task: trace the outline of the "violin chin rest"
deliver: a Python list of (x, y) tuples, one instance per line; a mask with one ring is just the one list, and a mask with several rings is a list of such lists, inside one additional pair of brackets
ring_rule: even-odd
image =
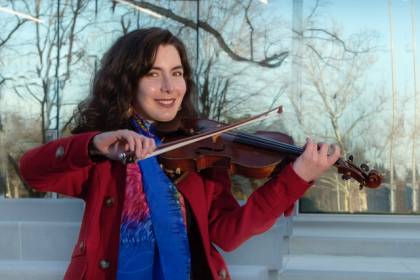
[(156, 122), (155, 125), (156, 131), (158, 135), (163, 136), (173, 135), (180, 134), (185, 136), (189, 136), (193, 135), (197, 133), (196, 129), (197, 125), (198, 119), (191, 119), (183, 118), (178, 114), (172, 121), (168, 122)]

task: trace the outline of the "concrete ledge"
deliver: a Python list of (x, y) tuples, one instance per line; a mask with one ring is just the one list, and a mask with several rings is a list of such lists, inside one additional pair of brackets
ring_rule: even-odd
[(7, 260), (9, 259), (16, 260), (20, 258), (21, 248), (20, 236), (20, 232), (18, 223), (8, 222), (2, 222), (0, 225), (0, 260)]
[(385, 257), (408, 258), (420, 258), (420, 216), (390, 216), (368, 215), (331, 215), (327, 214), (323, 215), (303, 214), (293, 218), (293, 233), (290, 239), (290, 254), (295, 255), (318, 255), (355, 256)]
[(80, 223), (54, 222), (0, 222), (0, 260), (4, 260), (15, 261), (19, 260), (36, 261), (46, 260), (57, 261), (66, 261), (70, 258), (72, 249), (76, 241), (80, 227)]
[(347, 237), (373, 238), (396, 239), (394, 238), (409, 239), (420, 239), (419, 233), (420, 231), (420, 216), (384, 215), (354, 215), (306, 214), (302, 214), (293, 218), (293, 236)]
[(382, 224), (383, 226), (388, 227), (394, 225), (405, 225), (409, 224), (418, 226), (420, 222), (420, 215), (372, 215), (368, 214), (364, 215), (358, 214), (300, 214), (293, 217), (293, 224), (318, 224), (325, 223), (336, 224), (340, 227), (344, 224), (348, 224), (350, 223), (355, 224), (357, 223), (365, 226)]
[(83, 214), (84, 206), (84, 202), (79, 199), (43, 199), (29, 198), (27, 199), (0, 199), (0, 221), (11, 221), (15, 222), (20, 221), (53, 221), (80, 222)]
[(268, 267), (263, 266), (251, 265), (229, 265), (228, 268), (230, 272), (231, 276), (233, 280), (269, 280), (269, 272), (267, 268)]
[(272, 228), (263, 234), (252, 237), (238, 248), (232, 252), (224, 252), (220, 250), (229, 265), (264, 266), (271, 270), (281, 270), (283, 250), (287, 246), (284, 241), (287, 231), (286, 233), (285, 221), (279, 221), (279, 225)]
[(333, 279), (342, 280), (347, 279), (351, 280), (355, 279), (360, 280), (376, 279), (397, 280), (420, 279), (420, 258), (403, 258), (369, 257), (359, 257), (355, 256), (351, 257), (333, 256), (307, 255), (290, 255), (284, 257), (284, 269), (280, 275), (280, 279), (294, 280), (307, 279)]
[(80, 223), (58, 222), (25, 222), (20, 224), (21, 236), (22, 260), (37, 260), (66, 261), (70, 259), (71, 253), (74, 245), (75, 245), (80, 227)]
[(277, 280), (420, 280), (419, 275), (413, 275), (394, 273), (388, 273), (376, 272), (372, 273), (360, 272), (345, 273), (341, 272), (331, 272), (309, 271), (292, 271), (290, 272), (286, 272), (278, 276)]
[(56, 261), (0, 261), (0, 279), (15, 280), (59, 280), (63, 279), (65, 271), (68, 265), (68, 262)]
[(392, 239), (369, 237), (364, 238), (338, 237), (316, 237), (310, 236), (304, 237), (299, 236), (290, 238), (290, 253), (296, 255), (311, 254), (345, 256), (359, 256), (382, 257), (420, 258), (420, 239), (401, 239), (397, 236)]

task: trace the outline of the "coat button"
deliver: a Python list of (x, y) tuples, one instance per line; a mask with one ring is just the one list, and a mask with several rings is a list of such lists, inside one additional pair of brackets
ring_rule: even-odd
[(109, 196), (105, 198), (105, 203), (104, 201), (105, 207), (109, 208), (113, 206), (114, 204), (114, 198), (110, 196)]
[(110, 265), (110, 262), (104, 259), (102, 260), (101, 260), (99, 264), (100, 264), (100, 268), (103, 269), (108, 269)]
[(58, 159), (63, 157), (65, 152), (64, 149), (64, 147), (63, 146), (59, 146), (56, 151), (55, 153), (55, 157)]
[(227, 279), (227, 273), (225, 269), (221, 269), (218, 274), (219, 274), (220, 279), (224, 280)]
[(82, 253), (83, 253), (85, 248), (85, 244), (84, 241), (80, 241), (79, 246), (79, 252)]

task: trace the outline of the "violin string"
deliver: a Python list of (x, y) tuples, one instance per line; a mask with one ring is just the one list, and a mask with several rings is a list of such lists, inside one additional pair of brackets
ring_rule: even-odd
[(237, 138), (236, 140), (245, 144), (262, 145), (264, 145), (265, 148), (269, 148), (274, 150), (281, 151), (290, 152), (296, 155), (299, 155), (303, 153), (303, 149), (290, 144), (278, 142), (278, 141), (273, 140), (261, 137), (242, 132), (230, 132), (226, 133), (226, 134), (238, 137)]
[[(239, 141), (248, 142), (255, 145), (255, 144), (262, 145), (267, 148), (270, 148), (274, 150), (292, 153), (296, 155), (300, 155), (301, 151), (297, 148), (286, 144), (276, 143), (269, 140), (265, 140), (255, 139), (251, 137), (242, 135), (242, 139)], [(244, 137), (248, 139), (244, 141)]]
[(273, 147), (278, 148), (285, 151), (289, 151), (294, 153), (297, 155), (301, 155), (299, 154), (303, 153), (303, 149), (290, 144), (279, 142), (274, 140), (256, 136), (248, 134), (244, 134), (250, 139), (258, 141), (256, 142), (261, 142), (267, 145), (269, 145)]

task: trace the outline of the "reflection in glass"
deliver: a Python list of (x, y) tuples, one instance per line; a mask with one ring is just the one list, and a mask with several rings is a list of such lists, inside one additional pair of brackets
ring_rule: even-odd
[[(360, 191), (356, 182), (343, 180), (333, 169), (314, 184), (300, 202), (300, 211), (307, 213), (419, 213), (418, 146), (418, 94), (415, 65), (418, 59), (415, 52), (417, 36), (415, 15), (418, 7), (409, 1), (394, 1), (391, 7), (387, 1), (224, 1), (153, 1), (149, 3), (128, 1), (53, 1), (4, 1), (0, 5), (42, 20), (42, 24), (0, 11), (1, 30), (0, 46), (0, 195), (6, 197), (44, 197), (45, 194), (35, 193), (20, 180), (17, 162), (22, 153), (31, 147), (68, 134), (72, 124), (72, 113), (78, 102), (87, 96), (92, 77), (104, 52), (115, 38), (121, 34), (137, 28), (155, 26), (167, 27), (185, 41), (197, 77), (198, 95), (196, 102), (203, 116), (227, 123), (283, 104), (285, 111), (279, 118), (249, 127), (248, 131), (263, 129), (285, 132), (293, 136), (299, 147), (308, 135), (316, 140), (336, 143), (342, 148), (344, 159), (353, 154), (355, 163), (366, 163), (384, 174), (383, 188), (375, 190), (364, 189)], [(238, 199), (246, 199), (262, 182), (234, 176), (233, 190)]]

